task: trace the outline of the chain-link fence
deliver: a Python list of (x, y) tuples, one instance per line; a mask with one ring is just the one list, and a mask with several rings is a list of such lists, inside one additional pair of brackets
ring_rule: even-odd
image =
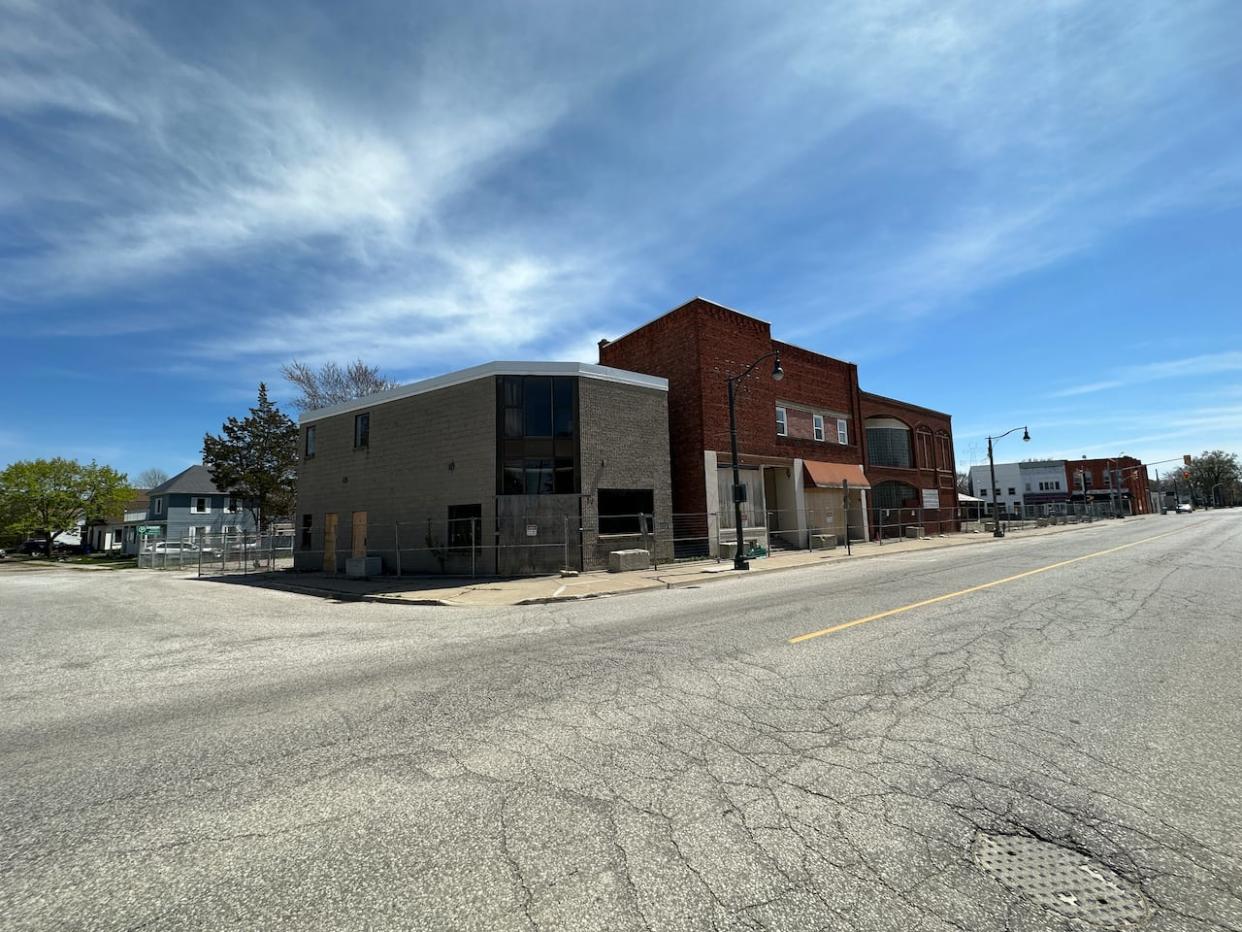
[[(1026, 505), (999, 503), (999, 521), (1004, 531), (1064, 524), (1088, 523), (1097, 520), (1129, 517), (1133, 514), (1128, 500), (1085, 502), (1062, 502)], [(979, 531), (993, 531), (996, 525), (992, 515), (992, 502), (964, 504), (959, 506), (961, 530), (966, 532)]]
[[(556, 513), (486, 514), (476, 505), (469, 514), (400, 522), (372, 522), (363, 514), (342, 514), (340, 522), (302, 523), (291, 531), (187, 535), (179, 539), (147, 538), (141, 542), (137, 564), (143, 568), (197, 571), (200, 575), (227, 575), (287, 570), (334, 575), (448, 576), (466, 578), (519, 576), (608, 569), (613, 551), (642, 550), (641, 562), (650, 566), (693, 560), (733, 560), (739, 545), (733, 509), (713, 513), (679, 513), (668, 516), (639, 513), (584, 518)], [(746, 503), (742, 510), (741, 553), (751, 560), (782, 552), (831, 550), (852, 543), (884, 543), (995, 529), (990, 503), (965, 503), (955, 508), (846, 508), (838, 506), (764, 511)], [(1000, 523), (1005, 530), (1094, 521), (1116, 515), (1114, 502), (1062, 503), (1001, 508)]]
[[(738, 546), (733, 512), (655, 515), (649, 513), (617, 514), (585, 518), (554, 514), (473, 514), (462, 517), (379, 523), (352, 515), (341, 515), (342, 520), (299, 524), (288, 543), (272, 544), (262, 537), (243, 560), (233, 546), (225, 556), (214, 543), (179, 555), (154, 556), (153, 565), (202, 565), (204, 573), (236, 572), (243, 568), (292, 566), (299, 571), (331, 574), (415, 576), (432, 574), (466, 578), (532, 575), (558, 572), (608, 569), (610, 553), (628, 550), (644, 551), (646, 564), (655, 567), (677, 561), (732, 559)], [(848, 512), (821, 508), (801, 510), (743, 511), (743, 554), (755, 559), (785, 550), (825, 550), (845, 545), (847, 532), (851, 541), (866, 540), (865, 517), (860, 508)]]
[(225, 575), (268, 572), (293, 568), (293, 536), (288, 533), (237, 533), (189, 534), (174, 538), (145, 537), (141, 540), (137, 557), (137, 566), (148, 569), (194, 571), (201, 575)]

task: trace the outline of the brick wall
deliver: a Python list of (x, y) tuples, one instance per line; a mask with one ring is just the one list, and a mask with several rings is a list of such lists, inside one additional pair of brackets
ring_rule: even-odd
[[(698, 340), (698, 301), (692, 301), (617, 341), (600, 346), (599, 361), (603, 365), (659, 376), (669, 380), (667, 424), (667, 438), (671, 470), (673, 509), (677, 512), (703, 512), (706, 507), (702, 436), (702, 388), (697, 366)], [(660, 440), (648, 427), (638, 436)]]
[[(433, 544), (442, 545), (448, 504), (482, 504), (483, 540), (493, 539), (496, 474), (495, 379), (490, 377), (369, 407), (371, 439), (367, 448), (354, 449), (354, 418), (360, 409), (316, 421), (316, 455), (299, 465), (296, 546), (300, 551), (302, 515), (311, 514), (313, 523), (311, 553), (295, 560), (300, 569), (322, 568), (324, 514), (337, 513), (337, 564), (340, 571), (351, 552), (351, 513), (365, 511), (368, 515), (368, 552), (383, 558), (386, 572), (396, 569), (396, 548), (426, 548), (429, 529)], [(426, 556), (427, 566), (408, 564), (416, 555), (403, 556), (403, 572), (443, 570), (436, 558)], [(469, 554), (444, 555), (461, 569), (469, 570)], [(402, 541), (394, 535), (393, 525), (401, 521)], [(304, 452), (306, 424), (302, 425), (301, 448)]]
[(1131, 456), (1123, 456), (1115, 458), (1082, 459), (1066, 461), (1066, 476), (1070, 489), (1075, 493), (1081, 493), (1082, 483), (1078, 473), (1085, 470), (1090, 477), (1087, 493), (1095, 496), (1096, 502), (1108, 500), (1110, 488), (1107, 484), (1106, 474), (1111, 470), (1121, 470), (1120, 490), (1129, 492), (1134, 513), (1144, 514), (1150, 512), (1150, 489), (1146, 468), (1141, 465), (1141, 461)]
[[(672, 488), (668, 444), (668, 392), (592, 379), (581, 379), (579, 390), (581, 485), (583, 500), (585, 569), (606, 568), (608, 553), (614, 550), (638, 548), (654, 549), (661, 563), (671, 558), (672, 516)], [(650, 489), (653, 493), (655, 538), (661, 543), (655, 548), (649, 538), (605, 535), (602, 539), (595, 530), (598, 526), (597, 491), (601, 489)]]
[[(593, 570), (606, 565), (609, 550), (638, 546), (634, 541), (598, 539), (594, 492), (599, 488), (652, 488), (658, 536), (667, 541), (671, 534), (671, 483), (668, 454), (667, 392), (588, 378), (579, 378), (579, 434), (581, 498), (577, 495), (496, 496), (496, 379), (490, 377), (314, 421), (317, 455), (300, 465), (295, 556), (299, 569), (321, 569), (324, 514), (338, 514), (337, 563), (340, 570), (352, 550), (351, 513), (365, 511), (368, 517), (367, 552), (383, 557), (385, 572), (395, 571), (400, 543), (402, 572), (470, 572), (470, 551), (448, 551), (445, 538), (448, 505), (481, 504), (483, 552), (474, 563), (478, 573), (515, 574), (557, 571), (563, 562)], [(353, 449), (354, 419), (363, 409), (370, 413), (370, 444), (365, 449)], [(313, 530), (310, 551), (301, 551), (301, 521), (304, 514), (312, 514)], [(579, 545), (580, 510), (588, 538)], [(491, 545), (496, 540), (504, 548), (499, 562)]]
[[(953, 449), (951, 416), (888, 397), (862, 392), (861, 399), (864, 428), (866, 419), (879, 417), (899, 419), (911, 429), (913, 464), (911, 469), (866, 465), (865, 472), (873, 488), (884, 482), (902, 482), (920, 491), (911, 501), (914, 509), (921, 508), (923, 489), (938, 489), (940, 510), (927, 519), (940, 522), (952, 520), (957, 504), (955, 457)], [(866, 454), (865, 429), (863, 435), (864, 456)]]
[[(728, 462), (730, 447), (727, 378), (739, 374), (758, 357), (779, 349), (785, 376), (779, 383), (771, 379), (772, 361), (762, 362), (738, 387), (735, 405), (740, 452), (745, 456), (801, 458), (830, 462), (861, 463), (861, 438), (856, 366), (772, 339), (768, 323), (701, 299), (695, 299), (633, 333), (600, 347), (600, 363), (669, 378), (669, 419), (674, 511), (680, 515), (706, 511), (703, 450), (718, 451), (722, 463)], [(779, 403), (790, 409), (796, 429), (787, 438), (776, 435), (775, 409)], [(814, 441), (811, 432), (812, 413), (825, 414), (825, 441)], [(836, 418), (848, 420), (848, 444), (837, 444)]]
[[(600, 363), (669, 378), (669, 419), (674, 511), (679, 514), (706, 511), (703, 451), (715, 451), (721, 464), (731, 461), (727, 381), (766, 353), (779, 350), (785, 377), (778, 383), (771, 378), (772, 362), (765, 360), (739, 385), (735, 404), (740, 454), (761, 459), (799, 459), (862, 465), (866, 462), (864, 416), (892, 416), (928, 433), (931, 442), (909, 471), (867, 466), (870, 481), (899, 480), (917, 489), (938, 489), (942, 510), (947, 516), (957, 506), (951, 420), (946, 414), (860, 391), (856, 365), (772, 339), (770, 324), (698, 297), (615, 342), (600, 344)], [(776, 408), (779, 404), (787, 409), (788, 436), (777, 435)], [(813, 438), (813, 415), (824, 415), (824, 440)], [(838, 444), (838, 418), (847, 421), (847, 444)]]

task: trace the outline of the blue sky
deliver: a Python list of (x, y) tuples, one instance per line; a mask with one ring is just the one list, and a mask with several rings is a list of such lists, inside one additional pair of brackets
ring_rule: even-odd
[(54, 0), (0, 0), (0, 319), (6, 347), (0, 461), (59, 454), (174, 472), (197, 459), (203, 433), (248, 406), (261, 379), (285, 399), (281, 362), (365, 359), (404, 381), (494, 358), (595, 359), (595, 346), (697, 293), (772, 321), (777, 337), (859, 363), (863, 387), (953, 413), (960, 468), (982, 459), (985, 434), (1029, 422), (1033, 443), (998, 447), (1001, 457), (1130, 454), (1153, 461), (1217, 446), (1242, 452), (1242, 6), (1232, 2), (923, 2), (651, 3), (59, 3)]

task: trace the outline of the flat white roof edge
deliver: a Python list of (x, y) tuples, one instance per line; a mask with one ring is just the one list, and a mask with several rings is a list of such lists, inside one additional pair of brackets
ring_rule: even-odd
[(536, 361), (493, 361), (487, 363), (404, 385), (320, 409), (302, 412), (298, 423), (303, 424), (354, 411), (359, 411), (390, 402), (451, 387), (473, 381), (504, 375), (537, 375), (582, 377), (668, 392), (668, 379), (600, 365), (574, 362)]

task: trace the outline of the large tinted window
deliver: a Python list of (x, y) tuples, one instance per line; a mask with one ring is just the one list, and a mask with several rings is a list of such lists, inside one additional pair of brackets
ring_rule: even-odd
[(553, 382), (553, 420), (554, 436), (559, 437), (574, 437), (574, 394), (575, 384), (573, 380), (568, 378), (555, 378)]
[(866, 427), (869, 465), (908, 468), (912, 466), (911, 453), (910, 431), (902, 428), (880, 427), (871, 427)]
[(524, 435), (531, 438), (552, 437), (552, 379), (548, 377), (526, 377), (523, 385), (524, 399)]
[(503, 376), (498, 379), (498, 494), (571, 494), (578, 491), (576, 410), (577, 406), (577, 380), (572, 377), (524, 376)]

